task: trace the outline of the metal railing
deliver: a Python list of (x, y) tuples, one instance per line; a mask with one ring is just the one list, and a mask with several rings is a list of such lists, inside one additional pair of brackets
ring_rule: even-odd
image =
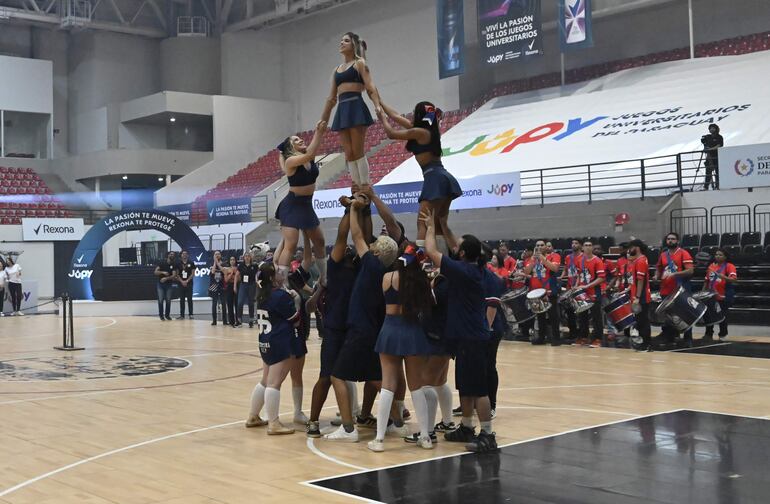
[(649, 196), (688, 192), (704, 181), (705, 173), (702, 169), (701, 152), (696, 151), (649, 158), (528, 170), (520, 171), (522, 204), (540, 204), (586, 200), (590, 203), (597, 199), (634, 196), (642, 199)]
[(751, 208), (747, 205), (721, 205), (710, 208), (710, 232), (719, 234), (728, 233), (739, 233), (751, 231)]
[(756, 204), (753, 208), (753, 231), (759, 232), (762, 239), (764, 239), (764, 235), (770, 231), (770, 203), (765, 203), (761, 204)]
[(704, 207), (689, 208), (675, 209), (670, 212), (670, 222), (669, 229), (681, 235), (692, 234), (696, 234), (700, 235), (708, 232), (709, 227), (708, 210)]
[(671, 210), (669, 214), (670, 229), (682, 235), (687, 234), (696, 234), (701, 235), (709, 233), (715, 234), (756, 232), (760, 234), (760, 239), (764, 240), (764, 235), (770, 231), (770, 203), (755, 204), (753, 209), (747, 204), (728, 205), (720, 205), (707, 209), (703, 207), (697, 207)]

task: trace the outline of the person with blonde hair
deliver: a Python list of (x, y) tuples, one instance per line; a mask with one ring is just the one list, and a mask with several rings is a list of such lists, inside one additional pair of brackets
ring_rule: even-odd
[(353, 184), (362, 188), (370, 185), (369, 166), (364, 150), (367, 129), (374, 121), (361, 93), (365, 90), (374, 104), (376, 113), (380, 113), (381, 107), (378, 92), (371, 77), (368, 65), (365, 60), (366, 42), (353, 32), (347, 32), (341, 37), (339, 51), (343, 57), (343, 63), (336, 67), (331, 78), (331, 89), (322, 113), (322, 120), (328, 122), (330, 118), (332, 109), (337, 105), (331, 129), (339, 133), (347, 165)]

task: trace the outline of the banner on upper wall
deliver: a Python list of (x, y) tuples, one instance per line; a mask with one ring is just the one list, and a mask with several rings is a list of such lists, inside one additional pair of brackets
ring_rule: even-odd
[(157, 206), (156, 209), (170, 214), (176, 217), (180, 220), (187, 223), (191, 222), (191, 204), (176, 204), (178, 205)]
[(770, 186), (770, 144), (756, 144), (722, 148), (718, 150), (719, 168), (719, 188), (724, 189), (764, 187)]
[[(503, 173), (501, 174), (484, 175), (458, 180), (463, 192), (462, 196), (452, 202), (451, 209), (456, 210), (516, 206), (521, 204), (520, 173)], [(422, 181), (380, 185), (374, 185), (375, 191), (380, 199), (395, 213), (417, 213), (419, 206), (418, 200), (422, 187)], [(316, 191), (313, 197), (313, 206), (318, 218), (342, 217), (345, 208), (338, 201), (341, 196), (350, 194), (349, 188)], [(372, 209), (376, 214), (376, 209), (373, 205)]]
[(251, 198), (235, 198), (237, 199), (215, 200), (207, 201), (207, 220), (208, 224), (223, 224), (230, 223), (247, 222), (251, 221)]
[(541, 0), (478, 0), (478, 16), (479, 42), (484, 60), (488, 64), (495, 64), (543, 54), (541, 16)]
[(82, 218), (22, 218), (22, 235), (24, 241), (76, 241), (81, 239), (84, 234), (84, 222)]
[(560, 38), (561, 52), (566, 52), (579, 49), (588, 48), (593, 46), (592, 32), (591, 0), (557, 0), (559, 11), (558, 23)]
[(463, 0), (437, 0), (437, 32), (439, 67), (439, 79), (460, 75), (464, 73), (464, 25)]
[[(36, 313), (38, 310), (38, 281), (23, 279), (22, 286), (22, 294), (21, 305), (20, 307), (23, 313), (27, 314)], [(4, 307), (7, 312), (10, 312), (12, 305), (9, 289), (4, 289), (0, 294), (0, 295), (4, 296)]]

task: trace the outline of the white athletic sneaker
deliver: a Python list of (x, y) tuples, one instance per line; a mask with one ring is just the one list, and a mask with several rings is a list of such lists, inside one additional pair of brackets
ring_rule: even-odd
[(16, 314), (18, 316), (24, 316), (24, 313), (21, 311), (17, 311)]
[(5, 317), (5, 313), (4, 312), (0, 312), (0, 317)]
[(352, 432), (346, 432), (343, 426), (340, 426), (338, 429), (331, 433), (324, 435), (324, 439), (331, 441), (346, 442), (354, 443), (359, 441), (358, 431), (354, 428)]
[(430, 438), (426, 438), (419, 438), (417, 445), (421, 448), (429, 450), (434, 448), (434, 446)]
[(371, 451), (376, 452), (384, 452), (384, 441), (382, 440), (374, 439), (368, 442), (367, 446)]
[(306, 415), (302, 412), (298, 413), (300, 414), (295, 415), (293, 421), (297, 424), (304, 425), (308, 425), (307, 424), (309, 420)]
[(391, 434), (402, 438), (407, 436), (410, 434), (408, 428), (405, 424), (398, 428), (395, 424), (391, 423), (386, 430), (386, 434)]

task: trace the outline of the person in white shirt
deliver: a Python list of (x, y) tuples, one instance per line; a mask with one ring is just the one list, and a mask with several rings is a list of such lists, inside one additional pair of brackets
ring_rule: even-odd
[(7, 277), (7, 282), (12, 305), (12, 314), (19, 316), (24, 315), (21, 311), (22, 289), (21, 283), (22, 269), (21, 265), (17, 264), (10, 255), (9, 256), (4, 270)]
[(3, 311), (4, 302), (5, 298), (5, 288), (7, 281), (7, 275), (5, 271), (6, 264), (2, 257), (0, 257), (0, 317), (4, 317), (6, 315)]

